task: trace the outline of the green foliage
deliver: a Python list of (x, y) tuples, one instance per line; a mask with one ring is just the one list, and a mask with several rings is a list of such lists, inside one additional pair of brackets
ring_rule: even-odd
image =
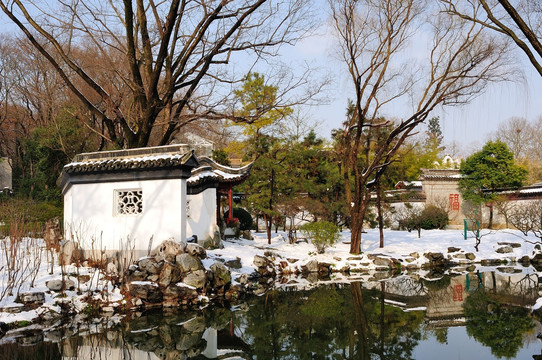
[(406, 228), (409, 232), (417, 229), (419, 238), (422, 229), (426, 230), (435, 229), (443, 229), (448, 225), (449, 221), (448, 213), (445, 210), (434, 205), (428, 205), (422, 210), (415, 208), (409, 203), (405, 203), (407, 209), (402, 218), (398, 219), (400, 229), (401, 228)]
[(230, 160), (226, 151), (222, 149), (218, 149), (220, 150), (213, 150), (212, 153), (212, 157), (215, 162), (222, 165), (227, 166), (231, 166), (231, 164)]
[(424, 230), (437, 229), (444, 229), (448, 225), (449, 221), (448, 213), (443, 209), (434, 205), (427, 205), (421, 213), (419, 217), (419, 227)]
[[(413, 351), (421, 338), (421, 325), (424, 319), (424, 311), (405, 312), (401, 309), (384, 303), (380, 291), (363, 289), (360, 282), (342, 286), (332, 285), (304, 291), (271, 291), (264, 297), (253, 297), (249, 309), (241, 318), (234, 316), (234, 327), (243, 327), (245, 338), (251, 339), (250, 346), (252, 358), (267, 359), (341, 359), (347, 357), (353, 359), (412, 359)], [(348, 355), (344, 355), (347, 348)]]
[[(248, 211), (242, 208), (234, 207), (233, 210), (233, 217), (238, 219), (239, 221), (239, 229), (243, 231), (244, 230), (248, 230), (252, 229), (253, 221), (252, 217)], [(227, 210), (224, 214), (224, 218), (228, 218), (229, 214)]]
[(77, 154), (89, 150), (92, 142), (95, 139), (84, 126), (82, 126), (75, 109), (67, 105), (51, 124), (43, 127), (38, 127), (34, 129), (30, 138), (22, 140), (20, 159), (14, 164), (13, 175), (15, 191), (17, 195), (43, 201), (61, 201), (60, 189), (55, 185), (63, 167)]
[(508, 305), (499, 300), (499, 295), (490, 294), (482, 290), (480, 290), (468, 296), (464, 304), (465, 314), (467, 321), (466, 325), (467, 333), (481, 343), (491, 348), (492, 353), (497, 357), (515, 358), (516, 354), (523, 343), (523, 334), (533, 328), (534, 324), (529, 315), (530, 310), (526, 308)]
[(476, 204), (480, 204), (490, 202), (497, 199), (497, 195), (494, 191), (500, 189), (516, 189), (520, 187), (526, 179), (527, 171), (524, 166), (519, 166), (515, 164), (513, 154), (503, 142), (499, 141), (490, 141), (479, 151), (470, 156), (460, 164), (460, 172), (463, 176), (459, 181), (459, 189), (464, 200), (468, 200)]
[(55, 217), (62, 219), (63, 215), (63, 207), (61, 202), (52, 202), (38, 201), (26, 199), (15, 198), (11, 198), (4, 201), (0, 202), (0, 222), (3, 223), (2, 228), (2, 233), (8, 233), (11, 224), (24, 223), (27, 228), (37, 231), (43, 228), (45, 223), (49, 220)]
[(243, 133), (251, 137), (260, 134), (262, 129), (269, 126), (293, 113), (293, 110), (289, 107), (279, 107), (277, 104), (277, 97), (278, 87), (270, 85), (266, 85), (264, 76), (254, 72), (255, 73), (248, 73), (241, 88), (234, 91), (234, 95), (241, 104), (241, 109), (236, 111), (236, 115), (245, 119), (246, 123), (243, 126)]
[(344, 305), (344, 298), (336, 291), (322, 287), (320, 287), (307, 298), (306, 302), (301, 305), (300, 309), (303, 314), (316, 320), (327, 321), (331, 319), (338, 319), (341, 315), (341, 309)]
[(339, 227), (332, 223), (327, 221), (319, 221), (305, 224), (300, 228), (307, 234), (307, 236), (311, 239), (312, 243), (316, 246), (318, 253), (324, 253), (326, 248), (335, 244), (340, 238)]

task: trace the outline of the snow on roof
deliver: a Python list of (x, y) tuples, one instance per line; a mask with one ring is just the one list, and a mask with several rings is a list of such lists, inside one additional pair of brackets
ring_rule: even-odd
[(421, 181), (428, 180), (451, 181), (455, 181), (459, 180), (462, 176), (457, 169), (421, 169), (422, 173), (419, 178)]
[(69, 173), (100, 172), (104, 171), (138, 169), (163, 168), (175, 167), (186, 164), (194, 155), (186, 145), (169, 146), (144, 148), (79, 154), (75, 157), (74, 161), (64, 166), (64, 172)]
[(207, 157), (202, 157), (198, 159), (202, 166), (192, 171), (192, 176), (187, 180), (188, 186), (195, 186), (207, 181), (218, 181), (221, 183), (229, 183), (241, 181), (248, 177), (252, 164), (252, 163), (240, 168), (234, 168), (218, 164), (218, 163)]

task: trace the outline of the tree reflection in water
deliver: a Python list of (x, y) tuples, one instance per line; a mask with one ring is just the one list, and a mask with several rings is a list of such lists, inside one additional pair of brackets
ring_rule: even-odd
[(529, 309), (504, 303), (507, 294), (496, 294), (484, 289), (479, 289), (468, 297), (465, 303), (465, 315), (467, 319), (466, 327), (467, 333), (481, 343), (491, 348), (492, 353), (496, 356), (501, 357), (514, 358), (521, 347), (522, 347), (524, 334), (534, 328), (535, 324), (529, 316), (531, 310)]
[(82, 323), (83, 328), (63, 327), (45, 335), (46, 339), (56, 339), (21, 348), (5, 339), (0, 346), (0, 359), (90, 359), (94, 360), (139, 359), (207, 359), (211, 358), (264, 359), (382, 359), (413, 359), (414, 349), (431, 336), (444, 345), (448, 342), (447, 327), (438, 321), (445, 318), (467, 317), (466, 327), (468, 334), (482, 344), (490, 346), (495, 357), (514, 357), (523, 343), (524, 333), (533, 329), (533, 322), (524, 307), (509, 304), (524, 305), (536, 299), (537, 282), (532, 276), (513, 280), (489, 273), (478, 276), (477, 274), (430, 280), (412, 277), (401, 277), (373, 283), (329, 284), (307, 290), (285, 289), (268, 293), (232, 308), (208, 307), (199, 311), (171, 313), (159, 312), (146, 313), (126, 320), (112, 328), (97, 331)]

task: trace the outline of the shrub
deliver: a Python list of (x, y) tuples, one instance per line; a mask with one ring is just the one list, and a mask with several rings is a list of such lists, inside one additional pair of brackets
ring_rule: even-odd
[[(235, 208), (234, 206), (233, 211), (233, 217), (238, 219), (239, 223), (240, 230), (242, 231), (251, 229), (253, 224), (253, 220), (252, 217), (248, 211), (242, 208)], [(224, 218), (227, 220), (229, 213), (227, 210), (224, 214)]]
[(63, 215), (63, 205), (55, 202), (39, 202), (27, 199), (10, 198), (1, 202), (0, 203), (0, 223), (3, 223), (0, 227), (0, 233), (7, 234), (11, 223), (17, 223), (21, 222), (25, 224), (25, 228), (38, 230), (44, 228), (45, 223), (49, 220), (55, 217), (62, 219)]
[(437, 229), (444, 229), (448, 225), (449, 221), (448, 213), (443, 209), (434, 205), (427, 205), (420, 215), (419, 222), (419, 227), (424, 230)]
[(304, 224), (301, 228), (307, 235), (311, 240), (316, 247), (319, 254), (324, 253), (326, 248), (335, 244), (339, 240), (340, 236), (339, 231), (339, 227), (332, 223), (327, 221), (321, 221), (319, 222), (315, 222)]

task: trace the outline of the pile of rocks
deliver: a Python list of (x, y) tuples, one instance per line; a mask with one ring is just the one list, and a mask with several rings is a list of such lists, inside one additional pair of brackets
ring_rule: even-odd
[(132, 306), (156, 306), (173, 307), (196, 304), (206, 299), (221, 297), (227, 300), (237, 298), (242, 289), (231, 284), (231, 273), (226, 266), (218, 262), (212, 265), (207, 271), (201, 261), (206, 258), (206, 250), (199, 245), (191, 243), (183, 244), (168, 240), (163, 243), (152, 252), (151, 256), (142, 258), (129, 267), (125, 289), (125, 297), (130, 298)]

